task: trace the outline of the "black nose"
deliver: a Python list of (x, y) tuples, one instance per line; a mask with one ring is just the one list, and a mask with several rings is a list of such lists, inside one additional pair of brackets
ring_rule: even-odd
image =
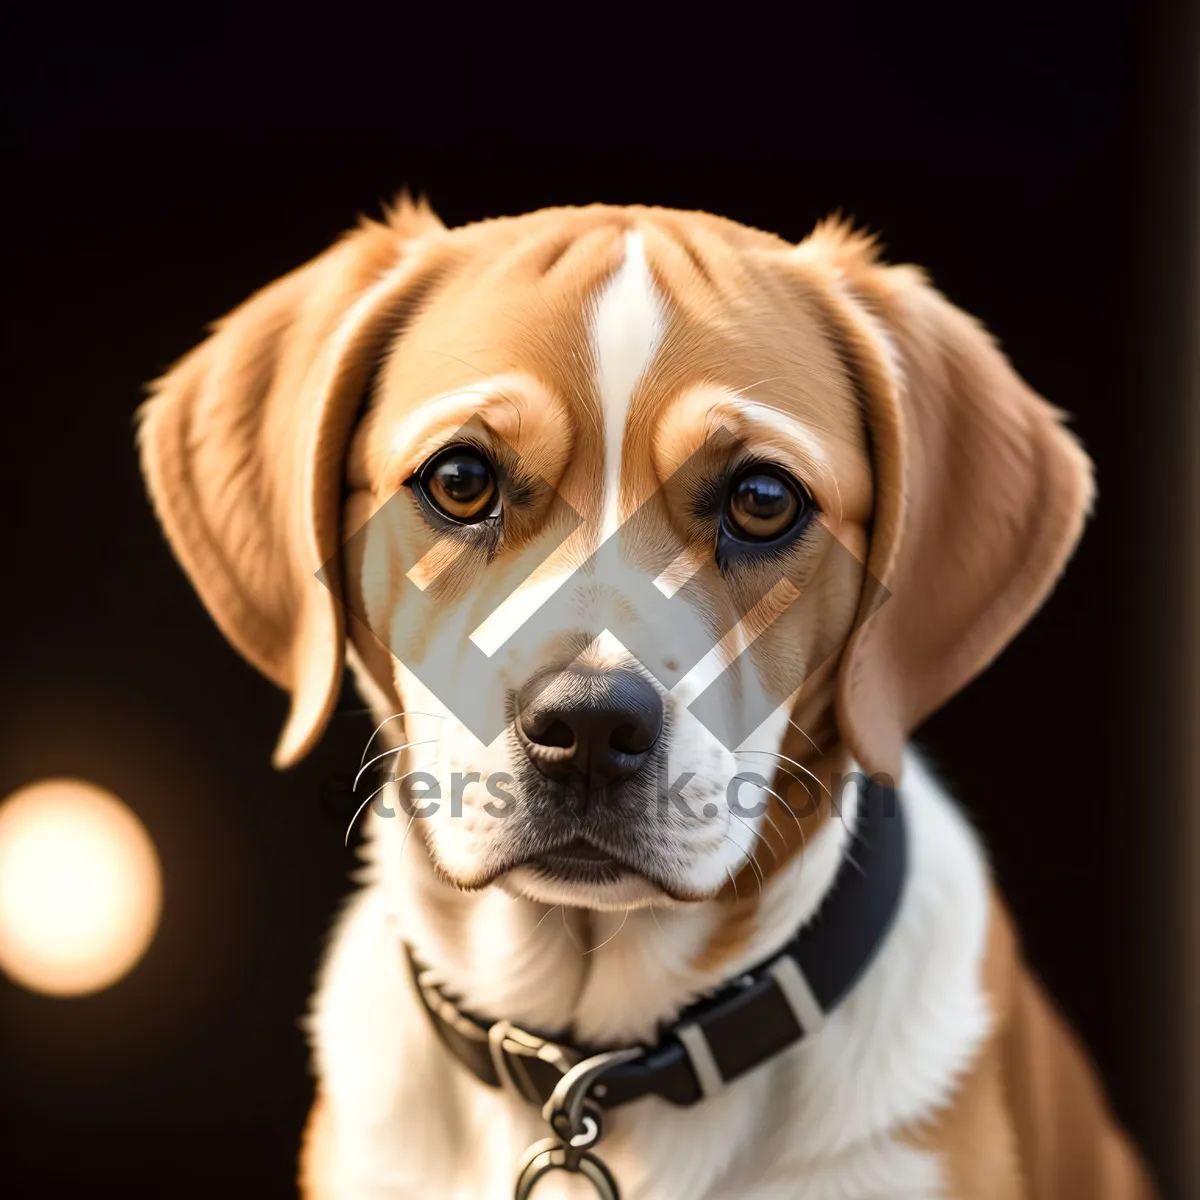
[(581, 777), (590, 787), (610, 787), (633, 775), (642, 766), (661, 735), (663, 723), (662, 699), (652, 684), (630, 669), (587, 670), (572, 669), (535, 675), (521, 689), (517, 697), (516, 733), (530, 761), (542, 774), (558, 781)]

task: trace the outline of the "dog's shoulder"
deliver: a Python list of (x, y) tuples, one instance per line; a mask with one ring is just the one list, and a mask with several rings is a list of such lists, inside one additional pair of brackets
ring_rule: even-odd
[(1156, 1194), (1135, 1152), (1113, 1118), (1102, 1087), (1086, 1051), (1024, 959), (1016, 923), (984, 861), (977, 836), (923, 759), (913, 754), (908, 791), (951, 807), (979, 853), (986, 893), (986, 940), (978, 969), (979, 987), (989, 1015), (989, 1033), (943, 1106), (908, 1132), (911, 1143), (938, 1155), (950, 1196), (1007, 1200), (1086, 1196), (1102, 1200), (1135, 1200)]
[[(1086, 1196), (1101, 1200), (1141, 1200), (1156, 1193), (1136, 1151), (1113, 1117), (1104, 1088), (1085, 1048), (1036, 977), (1020, 957), (1016, 939), (1009, 928), (1007, 972), (1000, 995), (1006, 1003), (997, 1041), (1005, 1094), (1011, 1109), (1023, 1171), (1031, 1197)], [(997, 901), (998, 922), (1007, 920), (1002, 904)]]

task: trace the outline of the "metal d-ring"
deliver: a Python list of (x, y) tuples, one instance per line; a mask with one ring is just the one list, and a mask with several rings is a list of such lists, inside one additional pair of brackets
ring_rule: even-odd
[(602, 1114), (597, 1106), (586, 1100), (591, 1085), (611, 1067), (641, 1056), (641, 1049), (632, 1048), (599, 1054), (583, 1061), (564, 1074), (543, 1109), (543, 1114), (557, 1137), (537, 1142), (526, 1151), (519, 1164), (514, 1200), (528, 1200), (537, 1182), (550, 1172), (563, 1171), (581, 1175), (590, 1182), (600, 1200), (620, 1200), (619, 1190), (615, 1179), (604, 1163), (590, 1151), (603, 1135)]
[(620, 1194), (615, 1179), (602, 1161), (586, 1151), (579, 1155), (574, 1166), (568, 1165), (570, 1150), (556, 1139), (552, 1138), (536, 1143), (530, 1147), (521, 1161), (513, 1200), (528, 1200), (537, 1182), (554, 1171), (564, 1171), (581, 1175), (591, 1183), (599, 1200), (620, 1200)]

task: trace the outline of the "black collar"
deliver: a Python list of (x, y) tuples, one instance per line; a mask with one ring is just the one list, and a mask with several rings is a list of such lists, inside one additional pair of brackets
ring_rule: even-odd
[(498, 1021), (488, 1021), (458, 1009), (406, 948), (414, 982), (437, 1032), (454, 1055), (482, 1082), (493, 1087), (506, 1086), (530, 1102), (545, 1106), (568, 1071), (585, 1061), (597, 1063), (589, 1072), (584, 1097), (608, 1110), (652, 1094), (678, 1105), (693, 1105), (815, 1031), (856, 983), (882, 947), (899, 906), (907, 868), (907, 841), (904, 818), (896, 793), (873, 782), (859, 791), (858, 817), (851, 847), (818, 913), (776, 955), (684, 1010), (653, 1046), (612, 1053), (572, 1045)]

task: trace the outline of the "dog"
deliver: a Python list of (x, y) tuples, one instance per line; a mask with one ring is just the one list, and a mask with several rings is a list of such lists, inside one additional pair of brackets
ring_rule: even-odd
[(916, 726), (985, 668), (1046, 600), (1080, 536), (1093, 496), (1091, 464), (1057, 412), (1019, 378), (986, 331), (912, 267), (885, 264), (874, 239), (830, 218), (798, 244), (704, 213), (594, 204), (446, 228), (426, 203), (403, 194), (382, 221), (364, 220), (329, 250), (249, 299), (155, 384), (140, 414), (139, 448), (150, 497), (176, 556), (231, 645), (291, 696), (275, 764), (295, 764), (322, 734), (348, 664), (379, 725), (364, 756), (365, 881), (335, 925), (309, 1016), (317, 1085), (298, 1170), (307, 1197), (461, 1196), (1112, 1198), (1151, 1196), (1154, 1188), (1080, 1046), (1025, 965), (977, 835), (908, 741)]

